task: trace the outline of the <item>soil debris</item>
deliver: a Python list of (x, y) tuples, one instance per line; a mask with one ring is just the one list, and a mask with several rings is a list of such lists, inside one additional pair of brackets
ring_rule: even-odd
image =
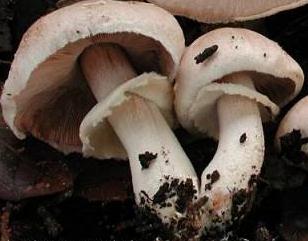
[(145, 153), (141, 154), (139, 154), (139, 161), (142, 167), (142, 169), (146, 169), (149, 168), (150, 165), (152, 161), (153, 161), (157, 158), (158, 154), (156, 153), (154, 154), (150, 152), (146, 151)]
[(196, 62), (196, 64), (198, 64), (202, 63), (207, 59), (213, 55), (218, 49), (218, 45), (214, 45), (204, 49), (202, 53), (198, 54), (194, 59)]
[(240, 140), (240, 142), (242, 145), (245, 141), (246, 143), (247, 137), (246, 133), (243, 133), (240, 137), (239, 142)]
[(209, 181), (209, 183), (205, 184), (205, 191), (210, 190), (212, 189), (212, 185), (219, 180), (220, 176), (219, 172), (216, 170), (214, 171), (212, 172), (214, 173), (208, 174), (207, 173), (206, 177)]
[(180, 180), (176, 178), (171, 181), (171, 183), (167, 182), (163, 183), (163, 185), (161, 185), (159, 189), (156, 193), (153, 198), (153, 204), (159, 204), (161, 208), (167, 207), (171, 205), (170, 202), (166, 202), (170, 199), (175, 198), (175, 207), (178, 212), (183, 213), (185, 212), (189, 204), (192, 203), (194, 197), (197, 191), (193, 185), (192, 179), (187, 179), (184, 181), (180, 181)]

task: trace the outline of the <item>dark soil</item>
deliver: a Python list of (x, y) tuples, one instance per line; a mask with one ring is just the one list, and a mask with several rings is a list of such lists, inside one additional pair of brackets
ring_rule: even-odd
[[(30, 138), (25, 141), (20, 141), (15, 138), (1, 120), (0, 133), (0, 195), (6, 195), (8, 200), (0, 200), (0, 227), (1, 241), (50, 240), (116, 240), (120, 241), (133, 240), (148, 241), (171, 240), (170, 234), (148, 210), (139, 210), (134, 204), (128, 163), (114, 160), (101, 161), (90, 159), (84, 159), (78, 155), (64, 156), (46, 145)], [(283, 109), (276, 122), (264, 125), (266, 140), (266, 156), (261, 176), (257, 181), (257, 189), (254, 202), (249, 213), (240, 225), (233, 227), (232, 232), (202, 239), (205, 240), (304, 241), (308, 240), (308, 157), (300, 151), (300, 146), (304, 141), (297, 131), (284, 138), (283, 152), (279, 154), (275, 152), (272, 141), (280, 119), (293, 104), (308, 93), (307, 83), (298, 97)], [(24, 32), (37, 18), (56, 8), (56, 0), (0, 0), (0, 81), (3, 83), (7, 76), (14, 53)], [(258, 26), (257, 30), (277, 42), (300, 63), (306, 75), (308, 68), (308, 6), (263, 19), (261, 27), (253, 22), (250, 26)], [(209, 139), (197, 140), (180, 128), (176, 134), (195, 167), (199, 176), (215, 152), (217, 143)], [(206, 31), (217, 26), (205, 26), (184, 18), (178, 18), (185, 32), (187, 45)], [(213, 173), (209, 178), (210, 183), (219, 180), (219, 173)], [(144, 158), (144, 169), (149, 165), (155, 154), (149, 158)], [(196, 61), (200, 61), (213, 52), (213, 48), (209, 54), (209, 49)], [(239, 142), (245, 142), (246, 137), (244, 133)], [(242, 193), (236, 201), (240, 202)], [(183, 206), (179, 203), (179, 210)], [(184, 202), (188, 201), (183, 197)]]

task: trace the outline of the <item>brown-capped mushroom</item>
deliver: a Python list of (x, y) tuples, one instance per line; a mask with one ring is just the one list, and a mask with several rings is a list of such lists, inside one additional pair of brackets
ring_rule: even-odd
[(197, 0), (193, 1), (183, 0), (148, 0), (168, 10), (175, 15), (183, 16), (197, 20), (201, 22), (214, 23), (225, 22), (223, 23), (238, 21), (244, 21), (256, 19), (272, 15), (276, 13), (298, 7), (308, 3), (308, 0), (252, 0), (248, 1), (244, 0)]
[[(278, 148), (280, 148), (280, 138), (290, 133), (294, 130), (299, 130), (302, 138), (307, 138), (308, 136), (308, 97), (304, 97), (291, 108), (282, 120), (277, 131), (276, 136), (276, 143)], [(307, 143), (303, 143), (301, 150), (305, 152), (306, 153), (308, 153), (308, 145)]]
[(249, 30), (232, 28), (222, 28), (210, 32), (196, 40), (184, 53), (176, 80), (175, 92), (176, 96), (175, 102), (177, 115), (182, 126), (193, 133), (206, 134), (219, 140), (218, 148), (213, 159), (203, 172), (201, 180), (201, 197), (208, 197), (209, 201), (200, 214), (201, 223), (206, 226), (208, 231), (213, 227), (225, 227), (241, 218), (247, 210), (252, 197), (253, 184), (260, 172), (263, 161), (264, 151), (264, 143), (261, 117), (265, 118), (278, 113), (279, 107), (285, 104), (297, 94), (303, 85), (303, 72), (298, 64), (274, 42), (255, 32)]

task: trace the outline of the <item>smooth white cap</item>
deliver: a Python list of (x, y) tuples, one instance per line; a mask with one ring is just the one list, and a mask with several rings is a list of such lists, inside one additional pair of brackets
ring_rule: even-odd
[[(261, 112), (265, 118), (267, 115), (276, 115), (280, 107), (284, 105), (296, 96), (302, 87), (304, 79), (303, 71), (300, 67), (278, 44), (255, 32), (246, 29), (234, 28), (222, 28), (210, 32), (197, 39), (192, 45), (188, 47), (184, 53), (176, 80), (175, 93), (176, 97), (175, 102), (175, 107), (179, 120), (183, 127), (192, 132), (200, 132), (205, 133), (213, 137), (218, 137), (218, 132), (216, 106), (216, 100), (223, 94), (241, 95), (257, 101), (260, 105), (265, 107)], [(249, 90), (243, 86), (225, 82), (230, 75), (242, 72), (248, 73), (254, 83), (256, 91)], [(213, 55), (207, 58), (204, 62), (197, 64), (194, 58), (206, 48), (213, 46), (217, 44), (218, 48)]]

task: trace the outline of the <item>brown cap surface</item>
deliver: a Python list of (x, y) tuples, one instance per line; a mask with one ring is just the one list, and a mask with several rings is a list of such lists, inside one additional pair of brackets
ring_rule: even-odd
[(308, 0), (148, 0), (168, 10), (173, 14), (188, 17), (203, 22), (213, 23), (224, 22), (229, 22), (251, 20), (268, 16), (286, 10), (298, 7), (308, 3)]
[(93, 107), (96, 102), (87, 85), (78, 63), (78, 58), (85, 48), (93, 44), (102, 43), (113, 43), (119, 45), (126, 53), (137, 72), (155, 71), (167, 76), (172, 80), (175, 75), (184, 47), (184, 39), (182, 31), (173, 16), (166, 11), (151, 4), (138, 2), (127, 2), (104, 0), (90, 0), (77, 3), (60, 9), (38, 20), (24, 35), (14, 59), (8, 78), (5, 84), (1, 100), (4, 118), (17, 137), (24, 138), (29, 133), (63, 151), (68, 152), (81, 150), (81, 143), (79, 137), (79, 126), (86, 113)]

